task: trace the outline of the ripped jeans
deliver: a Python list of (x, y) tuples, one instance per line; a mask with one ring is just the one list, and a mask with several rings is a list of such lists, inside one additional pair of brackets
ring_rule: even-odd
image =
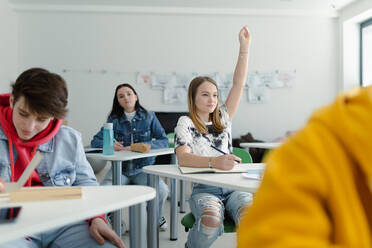
[(238, 225), (240, 220), (240, 214), (244, 207), (252, 203), (253, 195), (250, 193), (230, 190), (222, 188), (199, 184), (195, 185), (189, 201), (190, 208), (195, 218), (195, 222), (189, 233), (187, 241), (187, 248), (205, 248), (210, 247), (215, 240), (222, 234), (224, 229), (223, 222), (225, 214), (228, 216)]

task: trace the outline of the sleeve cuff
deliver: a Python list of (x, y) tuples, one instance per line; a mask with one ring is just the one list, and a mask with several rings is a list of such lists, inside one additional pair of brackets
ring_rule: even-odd
[(103, 215), (96, 216), (88, 219), (88, 222), (89, 226), (90, 226), (93, 219), (98, 218), (102, 219), (106, 224), (108, 223), (106, 219), (105, 218), (105, 214), (101, 214)]

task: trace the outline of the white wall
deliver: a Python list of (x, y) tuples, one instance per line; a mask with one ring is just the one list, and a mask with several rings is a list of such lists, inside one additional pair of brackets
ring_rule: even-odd
[[(245, 92), (242, 101), (233, 123), (233, 138), (250, 131), (258, 139), (269, 140), (282, 135), (287, 131), (299, 128), (315, 108), (332, 100), (337, 92), (337, 84), (339, 72), (338, 55), (339, 48), (337, 20), (325, 17), (214, 15), (104, 13), (64, 12), (26, 12), (19, 12), (20, 43), (19, 50), (21, 67), (42, 66), (62, 74), (68, 82), (70, 91), (69, 113), (68, 118), (69, 124), (83, 133), (84, 142), (86, 145), (104, 121), (111, 104), (115, 86), (120, 82), (135, 82), (134, 73), (140, 70), (162, 72), (174, 71), (179, 72), (229, 72), (234, 70), (238, 49), (238, 30), (247, 23), (253, 35), (249, 67), (250, 71), (264, 71), (297, 69), (296, 85), (292, 88), (271, 90), (271, 101), (266, 104), (247, 104)], [(162, 95), (160, 91), (154, 91), (147, 85), (141, 85), (135, 83), (134, 87), (139, 91), (141, 103), (150, 110), (167, 111), (185, 111), (187, 106), (169, 106), (162, 104)], [(97, 70), (105, 69), (109, 72), (124, 71), (129, 73), (117, 75), (109, 73), (88, 73), (88, 69)], [(71, 69), (75, 72), (62, 73), (62, 69)]]
[(18, 32), (17, 34), (18, 28), (16, 14), (11, 7), (7, 0), (2, 0), (4, 1), (0, 1), (0, 61), (0, 92), (2, 93), (10, 91), (10, 83), (14, 81), (17, 75), (18, 61)]

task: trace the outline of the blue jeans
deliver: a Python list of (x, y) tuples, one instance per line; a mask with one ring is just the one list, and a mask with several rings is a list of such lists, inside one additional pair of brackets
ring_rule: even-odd
[[(147, 174), (142, 172), (135, 175), (131, 176), (122, 175), (121, 179), (122, 185), (142, 185), (147, 186)], [(162, 179), (159, 179), (159, 192), (156, 193), (159, 194), (159, 199), (158, 214), (159, 220), (162, 218), (163, 214), (163, 207), (165, 202), (168, 195), (169, 190), (168, 187)], [(110, 170), (106, 175), (102, 185), (105, 185), (112, 184), (112, 172), (110, 168)]]
[(210, 247), (215, 240), (222, 234), (224, 229), (223, 222), (225, 214), (229, 216), (238, 226), (240, 218), (240, 210), (241, 208), (251, 204), (253, 197), (251, 193), (228, 190), (223, 188), (209, 186), (205, 185), (197, 184), (194, 188), (189, 202), (190, 208), (195, 218), (195, 222), (188, 235), (187, 244), (188, 248), (205, 248)]
[(45, 232), (30, 236), (28, 239), (22, 238), (0, 245), (1, 248), (40, 248), (44, 247), (53, 248), (60, 248), (64, 247), (75, 248), (112, 248), (116, 247), (110, 241), (106, 240), (103, 246), (99, 245), (94, 238), (90, 235), (89, 230), (88, 221), (80, 221), (80, 222), (68, 225)]

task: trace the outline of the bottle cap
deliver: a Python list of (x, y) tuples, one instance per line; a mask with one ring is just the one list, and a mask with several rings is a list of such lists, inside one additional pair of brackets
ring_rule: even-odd
[(113, 129), (113, 123), (105, 123), (104, 125), (104, 129)]

